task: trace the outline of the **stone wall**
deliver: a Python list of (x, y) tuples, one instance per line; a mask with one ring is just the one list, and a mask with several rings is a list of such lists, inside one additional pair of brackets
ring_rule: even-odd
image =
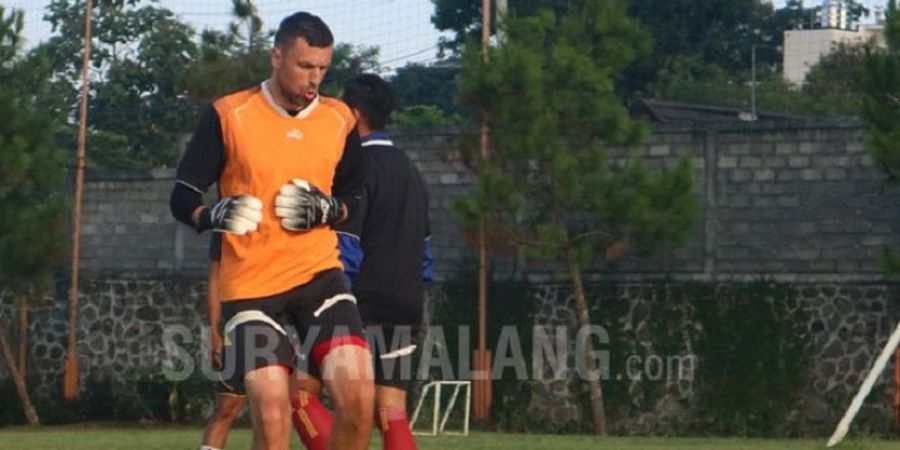
[[(157, 370), (166, 356), (163, 340), (163, 329), (173, 325), (182, 325), (190, 331), (192, 342), (182, 344), (199, 348), (201, 337), (201, 327), (207, 323), (205, 313), (206, 281), (191, 278), (145, 279), (101, 278), (86, 277), (81, 281), (79, 299), (79, 333), (77, 338), (82, 388), (88, 378), (113, 378), (124, 380), (146, 370)], [(28, 371), (34, 393), (40, 396), (60, 392), (68, 333), (67, 284), (59, 284), (56, 296), (50, 295), (31, 310), (29, 335), (30, 347)], [(0, 299), (0, 320), (10, 324), (13, 320), (11, 298)], [(4, 363), (0, 368), (0, 378), (7, 377)]]
[[(747, 124), (697, 128), (660, 126), (638, 150), (651, 167), (672, 164), (680, 156), (693, 161), (702, 209), (701, 223), (686, 247), (666, 250), (652, 259), (627, 258), (613, 267), (588, 267), (587, 283), (609, 282), (637, 286), (650, 282), (679, 282), (735, 283), (768, 278), (795, 284), (800, 297), (818, 319), (809, 324), (816, 334), (816, 375), (811, 398), (848, 399), (861, 370), (884, 343), (888, 326), (896, 317), (888, 308), (893, 292), (880, 271), (875, 258), (882, 246), (900, 246), (900, 195), (868, 157), (859, 125), (849, 121), (813, 122), (790, 126)], [(91, 173), (86, 184), (82, 231), (82, 278), (79, 346), (84, 376), (101, 373), (121, 374), (136, 367), (158, 367), (162, 357), (161, 327), (171, 323), (198, 327), (202, 323), (208, 238), (174, 222), (168, 210), (168, 196), (174, 179), (172, 170), (158, 170), (145, 173)], [(396, 135), (395, 142), (407, 151), (428, 180), (431, 193), (431, 213), (438, 281), (450, 278), (473, 253), (469, 236), (460, 230), (452, 212), (454, 201), (472, 188), (474, 179), (458, 157), (455, 132)], [(63, 274), (31, 321), (31, 366), (47, 386), (56, 386), (61, 375), (65, 337), (67, 283)], [(560, 286), (566, 280), (554, 271), (529, 270), (530, 278), (547, 288), (538, 296), (544, 312), (538, 323), (572, 323), (566, 293)], [(540, 409), (541, 402), (565, 413), (547, 413), (548, 417), (575, 415), (575, 402), (564, 401), (571, 392), (559, 385), (551, 387), (537, 386), (534, 407)], [(882, 395), (866, 404), (885, 412), (891, 407), (884, 384), (879, 384)], [(825, 406), (818, 404), (816, 417), (833, 419), (841, 402), (837, 400)], [(521, 270), (516, 257), (499, 257), (498, 271)], [(14, 323), (9, 298), (0, 303), (0, 321)], [(628, 294), (628, 301), (639, 303), (650, 300)]]
[[(609, 405), (611, 425), (616, 433), (629, 434), (684, 432), (698, 421), (697, 412), (691, 410), (695, 384), (704, 369), (702, 360), (690, 360), (696, 347), (688, 330), (699, 327), (693, 316), (694, 301), (673, 305), (669, 290), (671, 283), (615, 285), (602, 310), (599, 306), (599, 293), (610, 289), (588, 289), (592, 316), (603, 324), (610, 336), (609, 345), (626, 344), (613, 353), (619, 358), (638, 357), (635, 374), (624, 371), (622, 361), (611, 361), (610, 366), (619, 368), (610, 372), (608, 380), (624, 382), (630, 401), (626, 404)], [(893, 284), (794, 284), (792, 289), (795, 305), (808, 320), (804, 327), (811, 342), (809, 383), (790, 417), (790, 429), (803, 434), (823, 435), (831, 432), (900, 318), (900, 286)], [(532, 381), (531, 413), (558, 426), (585, 420), (585, 384), (571, 371), (565, 380)], [(576, 319), (572, 304), (571, 287), (566, 285), (544, 285), (535, 291), (538, 315), (536, 324), (551, 328), (563, 326), (568, 328), (568, 366), (574, 367)], [(893, 372), (885, 369), (857, 418), (856, 425), (880, 433), (890, 433), (893, 414)], [(676, 309), (668, 329), (683, 330), (676, 343), (665, 342), (667, 349), (655, 348), (660, 342), (651, 335), (650, 315)], [(644, 366), (652, 356), (662, 368)], [(550, 365), (545, 365), (547, 374), (552, 373)], [(609, 351), (609, 347), (602, 346), (597, 349)]]

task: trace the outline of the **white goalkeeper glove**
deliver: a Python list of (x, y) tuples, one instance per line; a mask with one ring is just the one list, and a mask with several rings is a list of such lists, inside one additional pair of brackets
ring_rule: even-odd
[(258, 226), (262, 219), (262, 202), (257, 198), (251, 195), (240, 195), (242, 196), (227, 197), (223, 198), (213, 205), (203, 210), (200, 216), (201, 229), (211, 229), (218, 232), (225, 232), (240, 235), (257, 230)]
[(342, 202), (336, 198), (327, 195), (303, 179), (293, 179), (291, 183), (283, 185), (275, 200), (275, 207), (276, 216), (280, 218), (282, 226), (286, 229), (294, 231), (307, 231), (317, 226), (334, 224), (342, 218)]

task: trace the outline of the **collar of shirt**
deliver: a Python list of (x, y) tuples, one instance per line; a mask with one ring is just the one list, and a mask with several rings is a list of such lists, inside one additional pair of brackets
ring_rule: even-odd
[(271, 93), (269, 86), (270, 80), (266, 80), (261, 83), (261, 91), (268, 104), (279, 114), (284, 117), (303, 119), (310, 115), (314, 109), (319, 105), (319, 94), (305, 107), (298, 112), (292, 114), (277, 103)]
[(369, 146), (380, 145), (393, 146), (393, 143), (388, 132), (384, 131), (376, 131), (371, 133), (364, 137), (361, 137), (361, 142), (363, 147)]

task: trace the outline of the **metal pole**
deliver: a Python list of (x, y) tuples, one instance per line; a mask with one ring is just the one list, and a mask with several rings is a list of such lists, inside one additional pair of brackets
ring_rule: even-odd
[(508, 0), (496, 0), (497, 20), (497, 33), (498, 41), (501, 45), (506, 39), (504, 27), (502, 26), (504, 22), (507, 18), (508, 12)]
[(751, 108), (752, 120), (757, 120), (756, 95), (756, 47), (754, 43), (751, 48), (751, 73), (752, 78), (751, 87)]
[[(474, 356), (474, 367), (476, 376), (475, 385), (475, 419), (480, 420), (487, 420), (490, 406), (490, 388), (489, 371), (490, 359), (487, 352), (486, 333), (487, 271), (488, 260), (486, 232), (484, 218), (479, 223), (479, 258), (478, 293), (479, 335), (478, 348)], [(482, 56), (485, 63), (489, 61), (490, 18), (491, 7), (490, 0), (482, 0)], [(481, 141), (481, 155), (483, 164), (487, 162), (489, 149), (489, 115), (487, 110), (482, 109)]]
[(69, 296), (69, 330), (63, 394), (65, 400), (72, 400), (78, 397), (78, 386), (79, 370), (77, 352), (78, 294), (81, 208), (82, 204), (85, 161), (87, 109), (89, 92), (89, 79), (88, 74), (90, 62), (91, 38), (92, 0), (86, 0), (85, 11), (85, 20), (84, 43), (81, 79), (81, 92), (77, 143), (75, 197), (72, 216), (72, 247), (71, 274)]
[(894, 386), (895, 390), (894, 395), (894, 422), (895, 434), (900, 435), (900, 348), (895, 349), (894, 372)]

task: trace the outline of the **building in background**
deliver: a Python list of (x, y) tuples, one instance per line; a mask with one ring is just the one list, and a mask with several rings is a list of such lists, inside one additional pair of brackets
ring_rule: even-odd
[(785, 31), (784, 40), (783, 63), (783, 76), (787, 81), (796, 86), (801, 86), (811, 68), (817, 64), (821, 58), (831, 52), (838, 44), (859, 44), (872, 40), (878, 45), (884, 46), (883, 29), (883, 11), (879, 8), (875, 8), (875, 23), (871, 25), (860, 26), (850, 21), (846, 2), (838, 0), (824, 0), (819, 16), (818, 29), (792, 30)]

